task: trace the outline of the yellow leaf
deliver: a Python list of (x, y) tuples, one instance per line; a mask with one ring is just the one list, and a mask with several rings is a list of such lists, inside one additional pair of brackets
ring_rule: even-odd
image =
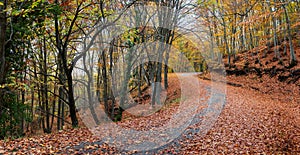
[(5, 4), (2, 2), (0, 2), (0, 6), (3, 6)]

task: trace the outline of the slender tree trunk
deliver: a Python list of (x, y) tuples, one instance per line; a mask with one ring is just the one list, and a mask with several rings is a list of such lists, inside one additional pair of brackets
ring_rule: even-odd
[(249, 39), (250, 43), (250, 49), (248, 50), (250, 50), (254, 48), (253, 37), (254, 39), (253, 34), (253, 30), (251, 26), (251, 24), (249, 25), (249, 29), (250, 41)]
[[(35, 101), (34, 103), (35, 98), (35, 94), (36, 84), (32, 83), (30, 84), (33, 85), (34, 85), (32, 89), (31, 87), (31, 108), (30, 106), (31, 120), (35, 119), (34, 118), (34, 105)], [(34, 79), (31, 75), (30, 77), (30, 81), (34, 81)], [(29, 130), (29, 126), (28, 124), (28, 129), (26, 130)], [(32, 74), (35, 74), (35, 70), (34, 73)]]
[(214, 38), (213, 29), (211, 25), (211, 24), (208, 25), (209, 31), (210, 36), (209, 34), (210, 40), (210, 53), (209, 51), (210, 55), (210, 57), (213, 61), (215, 58), (213, 46), (214, 44)]
[[(65, 104), (66, 103), (62, 102), (61, 107), (61, 129), (63, 129), (65, 122)], [(63, 91), (63, 98), (66, 98), (66, 95)]]
[(43, 43), (44, 47), (43, 52), (43, 86), (44, 90), (43, 91), (44, 97), (44, 101), (45, 109), (44, 109), (46, 113), (46, 128), (44, 130), (45, 133), (51, 133), (50, 124), (50, 112), (48, 98), (48, 87), (47, 82), (48, 84), (47, 79), (47, 61), (46, 40), (44, 36), (43, 38)]
[(121, 90), (120, 105), (119, 114), (121, 117), (124, 110), (123, 107), (124, 109), (124, 104), (125, 104), (127, 100), (126, 95), (128, 88), (127, 90), (127, 85), (129, 81), (131, 68), (133, 49), (130, 48), (128, 51), (128, 53), (126, 55), (126, 60), (125, 60), (127, 65), (124, 71), (124, 78), (121, 85), (123, 86), (121, 86)]
[(171, 52), (170, 50), (172, 49), (170, 49), (174, 39), (175, 35), (175, 26), (172, 28), (174, 29), (169, 31), (168, 39), (169, 41), (167, 42), (170, 46), (166, 52), (165, 60), (164, 71), (164, 89), (166, 90), (168, 87), (168, 69), (169, 53)]
[(68, 96), (70, 115), (72, 121), (72, 125), (73, 127), (77, 127), (78, 125), (78, 120), (76, 114), (76, 108), (74, 96), (73, 85), (72, 81), (73, 82), (72, 72), (68, 69), (67, 73), (66, 71), (67, 76), (66, 74), (68, 86)]
[(232, 48), (233, 62), (237, 61), (236, 60), (236, 37), (235, 36), (236, 32), (236, 28), (237, 16), (235, 13), (234, 18), (234, 23), (232, 27), (232, 31), (233, 35), (231, 36), (233, 36), (232, 41)]
[[(1, 2), (5, 5), (1, 6), (0, 7), (0, 84), (3, 84), (4, 82), (5, 76), (5, 72), (6, 58), (5, 53), (6, 35), (6, 26), (7, 22), (6, 11), (3, 11), (6, 9), (7, 1), (8, 0), (1, 0), (0, 2)], [(0, 100), (0, 105), (1, 107), (2, 103)], [(0, 113), (1, 115), (1, 110)]]
[[(25, 118), (23, 117), (21, 117), (20, 128), (20, 134), (23, 135), (25, 130), (24, 131), (24, 126)], [(22, 105), (25, 105), (25, 92), (26, 94), (25, 90), (22, 90), (21, 93), (21, 101)], [(27, 74), (26, 72), (26, 68), (25, 66), (24, 72), (24, 76), (22, 78), (22, 82), (25, 83), (26, 78)], [(28, 113), (27, 108), (23, 115), (24, 116)], [(25, 59), (24, 60), (25, 62)]]
[[(114, 77), (113, 72), (113, 55), (114, 47), (113, 49), (114, 45), (114, 41), (113, 39), (110, 45), (109, 51), (110, 57), (110, 63), (109, 67), (110, 65), (109, 72), (110, 70), (111, 84), (113, 86), (115, 86), (115, 83), (113, 77)], [(110, 97), (112, 101), (112, 103), (111, 108), (112, 106), (111, 113), (111, 119), (114, 120), (115, 115), (114, 117), (115, 110), (114, 112), (115, 108), (115, 94), (113, 94), (113, 88), (109, 89), (111, 90)]]
[(97, 63), (99, 64), (97, 68), (97, 72), (96, 85), (97, 91), (96, 89), (96, 94), (99, 104), (101, 101), (101, 90), (100, 92), (101, 84), (101, 77), (100, 79), (101, 75), (101, 67), (99, 66), (101, 63), (101, 56), (98, 56), (98, 62)]
[(107, 114), (109, 114), (108, 103), (108, 82), (106, 63), (106, 59), (105, 50), (103, 50), (102, 53), (102, 57), (103, 63), (102, 67), (103, 83), (104, 90), (103, 91), (103, 96), (104, 104), (106, 109), (105, 109)]
[(225, 46), (228, 56), (228, 65), (231, 66), (231, 54), (230, 49), (228, 43), (227, 36), (227, 32), (226, 25), (224, 17), (222, 17), (223, 27), (223, 34)]
[(61, 130), (62, 128), (62, 119), (60, 118), (64, 118), (62, 116), (63, 111), (62, 110), (62, 103), (63, 105), (61, 98), (64, 98), (64, 94), (62, 86), (59, 86), (59, 92), (58, 107), (58, 112), (57, 116), (58, 114), (57, 123), (57, 130)]
[[(162, 88), (161, 89), (162, 75), (162, 63), (164, 52), (166, 49), (166, 48), (165, 44), (160, 44), (157, 51), (158, 55), (157, 58), (158, 58), (157, 62), (155, 66), (155, 70), (153, 70), (155, 73), (155, 82), (153, 84), (153, 92), (151, 104), (154, 105), (156, 101), (157, 104), (161, 104), (160, 101), (160, 95)], [(161, 43), (165, 43), (166, 37), (165, 29), (161, 29), (160, 31), (161, 39)]]
[(45, 95), (45, 86), (44, 79), (43, 60), (43, 46), (42, 42), (39, 42), (40, 48), (39, 60), (43, 61), (38, 63), (39, 69), (38, 67), (39, 71), (38, 80), (41, 81), (39, 85), (41, 86), (39, 88), (38, 86), (39, 98), (39, 109), (41, 113), (42, 119), (42, 128), (45, 134), (46, 132), (46, 122), (45, 115), (46, 117), (45, 102), (46, 102)]
[(141, 91), (142, 79), (142, 65), (139, 65), (138, 68), (138, 98), (140, 98), (142, 93)]
[[(83, 69), (87, 75), (88, 79), (86, 88), (87, 90), (88, 101), (89, 107), (90, 110), (93, 118), (96, 124), (98, 125), (100, 122), (96, 114), (95, 108), (96, 107), (94, 106), (99, 104), (95, 104), (94, 98), (92, 92), (93, 94), (92, 90), (93, 82), (93, 78), (91, 74), (92, 74), (91, 72), (93, 71), (89, 70), (88, 70), (87, 66), (86, 53), (83, 57), (83, 63), (84, 61), (83, 68)], [(92, 57), (91, 59), (93, 59)]]
[(287, 27), (288, 35), (290, 50), (290, 64), (292, 65), (296, 63), (297, 61), (295, 54), (293, 45), (292, 40), (292, 38), (290, 26), (290, 22), (288, 14), (286, 7), (286, 4), (281, 5), (283, 6), (285, 14), (286, 21)]
[[(273, 42), (274, 44), (275, 56), (276, 58), (280, 58), (279, 49), (278, 51), (277, 44), (278, 46), (277, 37), (277, 27), (276, 20), (275, 16), (272, 16), (273, 28), (273, 40), (274, 38)], [(271, 3), (269, 2), (268, 1), (270, 13), (276, 12), (275, 8), (273, 12), (272, 8)], [(275, 0), (273, 1), (276, 2)]]
[[(93, 96), (92, 98), (92, 94), (91, 87), (92, 83), (89, 79), (87, 86), (87, 90), (88, 100), (89, 108), (91, 112), (93, 118), (96, 124), (98, 125), (100, 122), (96, 114), (95, 108), (94, 106), (99, 104), (95, 104), (94, 101)], [(88, 78), (91, 79), (91, 77)]]
[[(54, 118), (56, 106), (56, 101), (57, 97), (54, 95), (53, 94), (52, 108), (52, 117), (50, 127), (51, 132), (52, 130), (53, 125), (54, 121)], [(54, 92), (53, 90), (54, 94), (56, 94), (57, 88), (57, 86), (54, 86)], [(59, 119), (58, 116), (57, 119)]]
[[(8, 0), (1, 0), (0, 2), (1, 2), (5, 5), (1, 6), (0, 7), (0, 85), (4, 84), (5, 80), (6, 72), (5, 74), (6, 59), (5, 52), (6, 32), (6, 26), (7, 22), (6, 11), (3, 11), (6, 9), (7, 1)], [(2, 117), (3, 103), (4, 105), (3, 96), (3, 92), (0, 88), (0, 117)]]
[[(244, 33), (245, 27), (246, 26), (242, 25), (241, 29), (240, 33), (241, 31), (240, 36), (240, 43), (241, 45), (239, 49), (240, 51), (244, 51), (245, 49), (245, 44)], [(243, 15), (241, 18), (241, 21), (239, 22), (243, 22), (245, 18)]]
[(151, 72), (150, 75), (151, 83), (150, 81), (151, 85), (151, 91), (152, 89), (151, 96), (151, 106), (154, 106), (155, 104), (156, 94), (155, 96), (156, 92), (156, 89), (155, 84), (156, 86), (155, 81), (156, 81), (155, 78), (156, 74), (155, 76), (156, 68), (157, 68), (156, 65), (157, 65), (154, 61), (151, 65), (152, 68), (150, 72)]

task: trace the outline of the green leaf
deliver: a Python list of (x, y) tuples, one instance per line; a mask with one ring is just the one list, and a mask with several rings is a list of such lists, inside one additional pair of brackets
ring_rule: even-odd
[(39, 5), (39, 1), (34, 2), (31, 6), (31, 8), (34, 8), (38, 6)]
[(4, 6), (4, 3), (2, 2), (0, 2), (0, 6)]
[(17, 16), (20, 15), (21, 11), (22, 10), (13, 10), (12, 14), (13, 16)]

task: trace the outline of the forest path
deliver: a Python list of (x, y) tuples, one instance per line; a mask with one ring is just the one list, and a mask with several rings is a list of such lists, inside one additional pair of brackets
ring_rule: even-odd
[[(176, 154), (244, 154), (258, 154), (262, 153), (271, 154), (300, 154), (300, 103), (294, 102), (281, 102), (285, 99), (274, 99), (274, 96), (262, 93), (256, 90), (226, 85), (226, 103), (222, 111), (217, 120), (205, 136), (200, 132), (194, 132), (201, 129), (202, 112), (193, 119), (198, 121), (191, 124), (181, 136), (163, 149), (156, 149), (153, 153), (163, 154), (167, 153)], [(202, 87), (212, 88), (212, 82), (210, 81), (199, 79)], [(181, 74), (187, 77), (196, 75), (193, 74)], [(208, 93), (209, 97), (210, 98), (212, 94)], [(292, 96), (286, 96), (286, 98), (290, 97), (291, 99)], [(172, 85), (172, 81), (170, 78), (170, 82)], [(150, 124), (145, 126), (151, 126)]]
[[(192, 153), (209, 154), (258, 154), (262, 153), (271, 154), (300, 154), (300, 103), (284, 103), (273, 99), (273, 96), (264, 94), (258, 91), (227, 85), (226, 104), (214, 126), (210, 130), (204, 137), (195, 135), (192, 139), (181, 140), (180, 154)], [(202, 84), (210, 85), (211, 81), (200, 80)]]
[[(257, 91), (227, 85), (226, 99), (226, 103), (220, 115), (208, 132), (204, 135), (200, 132), (201, 121), (203, 116), (201, 110), (195, 116), (192, 122), (180, 136), (168, 144), (148, 152), (150, 154), (258, 154), (262, 153), (271, 154), (300, 154), (300, 108), (299, 104), (283, 103), (279, 101), (272, 99), (272, 96), (263, 94)], [(24, 138), (11, 141), (0, 141), (0, 153), (10, 152), (40, 154), (41, 153), (50, 153), (85, 154), (89, 153), (96, 154), (114, 154), (118, 153), (139, 154), (144, 154), (147, 152), (142, 152), (138, 153), (134, 151), (120, 152), (115, 148), (110, 146), (101, 138), (95, 138), (91, 132), (86, 128), (78, 128), (48, 135), (37, 136), (30, 138)], [(179, 104), (171, 104), (168, 108), (159, 111), (148, 117), (133, 117), (118, 123), (121, 127), (141, 130), (159, 127), (169, 120), (170, 114), (177, 110)], [(170, 87), (169, 91), (174, 93), (170, 100), (177, 100), (180, 89), (177, 84), (178, 79), (171, 76), (170, 81)], [(211, 88), (211, 81), (198, 79), (200, 83), (201, 87)], [(206, 101), (211, 96), (202, 94)], [(186, 77), (195, 76), (191, 74)]]

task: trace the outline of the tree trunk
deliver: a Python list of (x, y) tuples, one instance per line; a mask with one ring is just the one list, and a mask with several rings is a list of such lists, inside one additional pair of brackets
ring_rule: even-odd
[[(113, 74), (113, 53), (114, 49), (113, 48), (114, 44), (114, 40), (113, 39), (110, 45), (109, 51), (110, 57), (110, 68), (109, 68), (111, 80), (111, 85), (113, 86), (115, 85), (113, 77), (114, 77)], [(110, 97), (112, 101), (112, 103), (111, 108), (112, 106), (111, 113), (111, 119), (114, 120), (114, 116), (115, 110), (114, 112), (115, 104), (115, 97), (114, 95), (116, 94), (113, 94), (113, 87), (112, 89), (111, 87), (110, 92), (111, 90)]]
[[(245, 49), (245, 41), (244, 37), (245, 37), (244, 33), (245, 27), (243, 24), (241, 29), (240, 33), (241, 31), (240, 36), (240, 43), (241, 45), (239, 49), (240, 51), (244, 51)], [(244, 22), (245, 17), (243, 17), (245, 16), (241, 17), (241, 21), (239, 22)]]
[(59, 86), (59, 93), (58, 108), (58, 112), (57, 116), (58, 114), (57, 123), (57, 130), (61, 130), (62, 128), (61, 121), (62, 115), (61, 117), (62, 109), (62, 103), (63, 105), (61, 98), (65, 97), (64, 96), (63, 94), (63, 90), (62, 86)]
[(170, 46), (166, 52), (164, 69), (164, 85), (165, 91), (168, 87), (168, 68), (169, 54), (171, 49), (170, 49), (174, 39), (175, 33), (175, 28), (174, 28), (175, 26), (173, 28), (173, 30), (171, 30), (169, 31), (168, 40), (167, 42)]
[[(5, 70), (6, 60), (5, 55), (5, 51), (6, 33), (6, 23), (7, 21), (6, 16), (6, 12), (4, 10), (6, 9), (7, 1), (8, 0), (1, 0), (0, 2), (1, 2), (5, 5), (1, 6), (0, 7), (0, 85), (4, 84), (5, 75), (6, 75)], [(3, 94), (0, 88), (0, 118), (2, 115), (2, 108), (4, 103), (3, 102)]]
[(127, 64), (124, 74), (124, 78), (121, 85), (122, 85), (121, 88), (121, 92), (119, 112), (119, 116), (122, 116), (122, 114), (124, 110), (124, 104), (125, 104), (127, 100), (126, 96), (127, 90), (127, 85), (129, 81), (131, 68), (132, 54), (132, 49), (129, 49), (129, 53), (128, 51), (126, 58), (127, 56), (126, 64)]
[[(97, 71), (96, 86), (97, 90), (96, 88), (96, 96), (98, 100), (99, 104), (101, 101), (101, 90), (100, 92), (101, 84), (101, 78), (100, 80), (101, 74), (101, 68), (98, 64)], [(96, 63), (101, 64), (101, 56), (98, 56), (98, 62)]]
[(224, 17), (222, 17), (223, 27), (223, 33), (224, 37), (223, 35), (224, 38), (225, 46), (228, 56), (228, 65), (231, 66), (231, 54), (228, 43), (227, 37), (227, 33), (226, 30), (227, 32), (226, 25)]
[[(275, 56), (276, 58), (280, 58), (279, 49), (278, 51), (277, 44), (278, 46), (277, 39), (277, 28), (276, 19), (273, 15), (272, 17), (273, 27), (273, 40), (274, 38), (273, 42), (274, 44)], [(270, 2), (268, 2), (269, 6), (270, 13), (273, 13), (272, 7)], [(275, 0), (273, 1), (276, 2)], [(276, 10), (275, 11), (276, 13)]]
[(66, 73), (68, 85), (68, 92), (69, 110), (72, 123), (73, 128), (78, 126), (78, 120), (76, 114), (76, 108), (74, 96), (73, 87), (72, 73), (68, 68), (68, 71)]
[[(5, 53), (6, 35), (6, 27), (7, 21), (6, 12), (5, 12), (7, 0), (1, 0), (0, 2), (3, 2), (4, 5), (2, 6), (0, 6), (0, 84), (2, 84), (4, 83), (5, 75), (5, 68), (6, 62)], [(0, 107), (2, 103), (0, 101)]]
[(102, 53), (102, 57), (103, 63), (102, 67), (103, 83), (104, 84), (103, 87), (104, 85), (103, 96), (104, 104), (106, 109), (105, 109), (107, 114), (109, 114), (108, 103), (108, 91), (107, 93), (108, 87), (107, 72), (106, 63), (106, 59), (105, 50), (103, 50)]
[(138, 72), (137, 70), (138, 74), (138, 78), (137, 76), (138, 80), (138, 85), (137, 83), (138, 87), (137, 85), (138, 89), (138, 98), (140, 98), (142, 93), (141, 91), (142, 79), (142, 64), (137, 67)]
[(293, 45), (292, 40), (292, 38), (290, 26), (290, 22), (288, 14), (286, 7), (286, 4), (283, 4), (283, 6), (285, 14), (286, 21), (287, 27), (288, 35), (290, 50), (290, 64), (292, 65), (296, 63), (297, 61), (295, 54)]
[(232, 48), (233, 62), (237, 61), (236, 60), (236, 36), (235, 38), (236, 31), (237, 27), (236, 29), (237, 16), (235, 13), (234, 18), (234, 25), (232, 27), (232, 33), (233, 33), (232, 37), (233, 35), (232, 40)]
[[(83, 57), (83, 63), (84, 61), (83, 68), (83, 69), (87, 75), (88, 79), (86, 88), (87, 90), (88, 102), (90, 111), (91, 111), (92, 116), (94, 120), (97, 125), (99, 124), (99, 120), (96, 114), (95, 109), (95, 102), (92, 92), (93, 94), (92, 89), (93, 83), (92, 70), (88, 70), (87, 66), (85, 65), (87, 64), (86, 57), (86, 53)], [(92, 57), (91, 59), (93, 59)], [(98, 105), (97, 103), (96, 105)]]
[(44, 95), (44, 103), (45, 109), (42, 110), (45, 110), (46, 114), (46, 128), (44, 130), (45, 133), (51, 133), (50, 124), (50, 112), (48, 98), (48, 93), (47, 76), (47, 61), (46, 40), (44, 36), (43, 39), (43, 46), (44, 44), (43, 53), (43, 87), (44, 89), (42, 90)]
[[(82, 3), (81, 3), (77, 6), (75, 14), (68, 29), (69, 29), (67, 34), (64, 36), (65, 40), (63, 44), (61, 36), (59, 29), (60, 31), (59, 24), (59, 20), (57, 15), (54, 15), (55, 35), (56, 43), (56, 47), (58, 51), (58, 60), (60, 64), (61, 62), (61, 66), (59, 66), (61, 73), (65, 74), (67, 85), (64, 83), (67, 92), (68, 98), (68, 102), (70, 115), (72, 122), (72, 126), (77, 128), (78, 124), (78, 120), (76, 114), (76, 108), (74, 96), (73, 85), (72, 71), (75, 64), (68, 64), (68, 47), (70, 40), (70, 35), (71, 37), (73, 27), (80, 11), (80, 7)], [(55, 0), (55, 4), (60, 5), (58, 1), (59, 0)]]
[[(52, 110), (52, 117), (50, 126), (50, 130), (52, 130), (54, 121), (54, 118), (56, 106), (56, 101), (57, 97), (54, 95), (53, 95)], [(54, 86), (54, 92), (53, 90), (54, 94), (56, 94), (57, 88), (57, 86)], [(59, 119), (58, 116), (57, 119)]]

